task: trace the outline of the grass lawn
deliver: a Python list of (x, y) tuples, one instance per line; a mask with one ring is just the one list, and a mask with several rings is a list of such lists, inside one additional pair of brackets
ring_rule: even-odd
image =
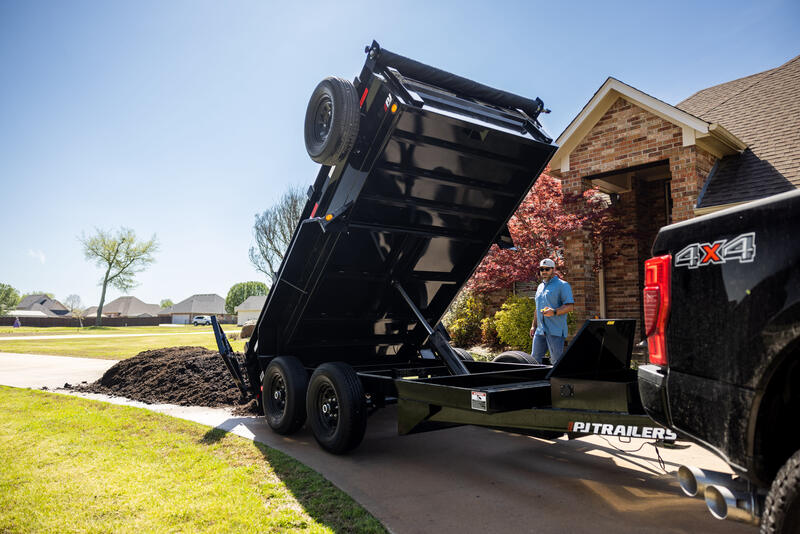
[(0, 504), (0, 532), (386, 532), (381, 525), (360, 506), (318, 474), (280, 452), (221, 431), (144, 410), (30, 390), (0, 387)]
[[(218, 349), (212, 332), (208, 330), (207, 335), (196, 335), (178, 334), (167, 336), (152, 336), (130, 337), (47, 339), (4, 340), (0, 339), (0, 352), (9, 352), (87, 357), (106, 359), (124, 359), (135, 355), (144, 350), (188, 345), (205, 347), (214, 350)], [(235, 351), (243, 351), (244, 340), (231, 340), (230, 344)]]
[[(167, 333), (178, 333), (212, 331), (210, 326), (177, 325), (179, 326), (158, 326), (100, 327), (89, 326), (81, 328), (69, 327), (25, 327), (15, 328), (7, 326), (0, 326), (0, 337), (50, 335), (102, 334), (100, 335), (115, 334)], [(241, 327), (234, 325), (222, 325), (223, 329), (227, 333), (240, 331)]]

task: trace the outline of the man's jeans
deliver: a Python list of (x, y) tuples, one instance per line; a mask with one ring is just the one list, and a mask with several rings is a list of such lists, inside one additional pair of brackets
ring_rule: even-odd
[(537, 362), (542, 363), (545, 354), (549, 348), (551, 364), (554, 365), (559, 361), (563, 353), (565, 344), (565, 337), (536, 333), (533, 338), (532, 355)]

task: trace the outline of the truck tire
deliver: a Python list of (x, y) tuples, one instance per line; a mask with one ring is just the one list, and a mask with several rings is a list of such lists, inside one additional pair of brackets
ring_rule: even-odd
[(359, 104), (356, 89), (350, 81), (336, 77), (328, 77), (318, 84), (309, 101), (306, 112), (304, 131), (305, 143), (308, 155), (316, 162), (325, 165), (335, 165), (349, 153), (355, 143), (359, 125)]
[(322, 448), (334, 454), (342, 454), (355, 448), (362, 440), (365, 433), (367, 417), (367, 408), (363, 387), (356, 373), (350, 365), (340, 362), (323, 363), (312, 373), (306, 400), (307, 418), (315, 438)]
[(796, 451), (780, 469), (773, 482), (767, 496), (761, 523), (761, 534), (767, 534), (800, 533), (800, 451)]
[(465, 349), (461, 348), (453, 348), (453, 349), (462, 361), (474, 361), (474, 359), (470, 353)]
[(493, 359), (493, 362), (508, 363), (538, 364), (538, 362), (529, 354), (523, 351), (507, 351), (502, 353)]
[(262, 381), (262, 387), (263, 411), (268, 424), (277, 434), (288, 435), (294, 433), (302, 427), (306, 419), (306, 409), (305, 402), (308, 385), (308, 374), (298, 359), (291, 356), (281, 356), (273, 359), (266, 368)]

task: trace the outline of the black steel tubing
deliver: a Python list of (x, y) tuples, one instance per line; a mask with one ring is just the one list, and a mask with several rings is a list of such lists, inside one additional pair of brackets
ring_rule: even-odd
[(523, 110), (531, 119), (536, 119), (543, 110), (544, 105), (541, 99), (530, 99), (476, 82), (389, 51), (381, 48), (377, 42), (373, 41), (372, 46), (367, 48), (367, 52), (378, 67), (392, 67), (396, 69), (403, 75), (413, 79), (449, 90), (459, 95), (471, 97), (502, 107)]

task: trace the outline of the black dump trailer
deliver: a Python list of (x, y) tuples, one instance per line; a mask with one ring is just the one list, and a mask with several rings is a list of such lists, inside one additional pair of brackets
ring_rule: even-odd
[(669, 438), (644, 415), (636, 387), (636, 373), (629, 368), (634, 328), (633, 320), (591, 321), (584, 325), (556, 367), (535, 364), (526, 353), (508, 353), (498, 362), (476, 362), (463, 350), (451, 348), (448, 335), (439, 320), (492, 245), (514, 247), (506, 225), (557, 148), (538, 122), (544, 103), (497, 90), (387, 51), (373, 41), (360, 75), (353, 82), (333, 77), (323, 80), (312, 94), (304, 121), (307, 153), (322, 166), (309, 192), (306, 206), (241, 361), (233, 354), (218, 324), (214, 321), (221, 354), (243, 394), (257, 398), (272, 429), (288, 435), (308, 423), (321, 447), (336, 454), (355, 448), (364, 436), (368, 413), (397, 401), (400, 434), (471, 424), (543, 435), (567, 432)]

